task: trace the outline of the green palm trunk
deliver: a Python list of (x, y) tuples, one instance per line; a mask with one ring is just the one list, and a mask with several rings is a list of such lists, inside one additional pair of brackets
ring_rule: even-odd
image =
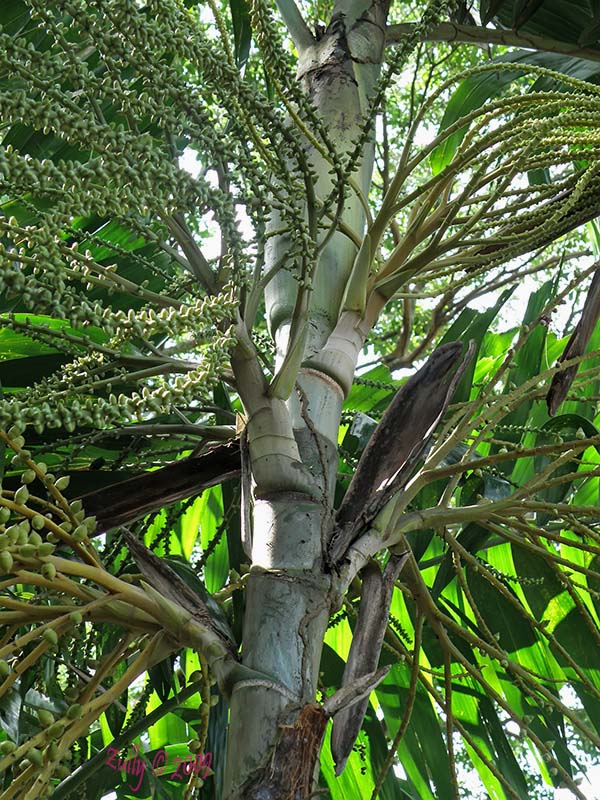
[[(276, 413), (280, 434), (285, 428), (285, 446), (260, 419), (269, 417), (260, 398), (241, 392), (249, 414), (248, 439), (255, 480), (251, 577), (248, 583), (244, 629), (243, 663), (272, 678), (236, 687), (231, 701), (226, 797), (251, 797), (250, 784), (258, 791), (271, 783), (273, 793), (269, 797), (299, 797), (302, 783), (314, 770), (318, 748), (313, 751), (313, 763), (304, 763), (295, 793), (279, 794), (276, 787), (290, 765), (272, 763), (271, 759), (282, 725), (294, 725), (304, 704), (314, 702), (324, 633), (332, 608), (332, 581), (324, 561), (324, 551), (331, 528), (337, 457), (337, 435), (344, 393), (360, 349), (360, 337), (338, 377), (311, 366), (300, 370), (295, 387), (285, 402), (270, 400), (270, 414)], [(343, 3), (336, 8), (326, 33), (300, 50), (299, 82), (318, 112), (340, 158), (350, 153), (367, 123), (368, 101), (380, 70), (387, 3)], [(302, 360), (318, 357), (336, 324), (357, 248), (348, 235), (338, 231), (326, 242), (313, 266), (313, 283), (303, 339)], [(269, 327), (277, 344), (278, 366), (285, 365), (297, 311), (297, 269), (280, 270), (267, 287), (265, 295)], [(360, 237), (364, 230), (365, 212), (360, 199), (368, 196), (373, 164), (373, 145), (367, 143), (353, 175), (355, 189), (346, 194), (341, 221)], [(310, 142), (306, 147), (307, 157), (317, 177), (313, 188), (317, 198), (325, 199), (334, 188), (330, 165)], [(284, 258), (292, 243), (282, 234), (267, 241), (265, 272)], [(234, 370), (243, 388), (244, 363), (234, 362)], [(273, 213), (266, 229), (277, 230), (283, 221)], [(317, 209), (306, 208), (309, 218)], [(284, 458), (287, 470), (279, 470)]]

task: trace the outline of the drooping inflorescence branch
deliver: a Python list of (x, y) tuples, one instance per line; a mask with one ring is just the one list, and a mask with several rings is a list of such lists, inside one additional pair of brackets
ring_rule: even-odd
[[(65, 778), (71, 745), (120, 697), (134, 679), (184, 645), (199, 651), (206, 680), (219, 680), (222, 691), (230, 690), (229, 677), (238, 667), (231, 644), (214, 623), (200, 600), (188, 589), (188, 594), (195, 602), (196, 613), (192, 613), (137, 577), (128, 581), (111, 573), (102, 562), (103, 554), (90, 541), (96, 527), (95, 517), (87, 516), (80, 500), (68, 502), (64, 494), (69, 482), (66, 476), (55, 478), (44, 461), (33, 461), (16, 426), (7, 433), (0, 431), (0, 440), (13, 454), (11, 471), (20, 471), (21, 487), (15, 490), (3, 489), (0, 498), (0, 622), (3, 633), (0, 643), (0, 699), (11, 698), (30, 674), (39, 673), (49, 656), (63, 664), (80, 661), (80, 638), (85, 634), (88, 644), (94, 640), (94, 631), (107, 622), (125, 631), (111, 651), (103, 650), (103, 657), (85, 683), (73, 684), (73, 673), (59, 673), (52, 694), (51, 709), (38, 709), (36, 721), (25, 736), (16, 741), (9, 737), (0, 744), (0, 774), (10, 769), (13, 781), (2, 797), (40, 798), (47, 791), (53, 778)], [(201, 736), (205, 737), (210, 696), (203, 690), (201, 715), (204, 720)], [(28, 602), (18, 599), (13, 589), (26, 586)], [(113, 681), (116, 667), (122, 663), (123, 667)]]

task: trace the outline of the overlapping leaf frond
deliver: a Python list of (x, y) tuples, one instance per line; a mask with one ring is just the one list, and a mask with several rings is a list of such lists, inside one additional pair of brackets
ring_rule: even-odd
[[(480, 325), (478, 366), (458, 390), (458, 399), (420, 469), (348, 554), (355, 567), (385, 544), (395, 552), (413, 554), (401, 574), (391, 607), (384, 662), (396, 663), (376, 692), (390, 744), (387, 761), (364, 780), (373, 796), (385, 796), (388, 772), (398, 758), (405, 771), (406, 790), (427, 797), (454, 797), (457, 791), (456, 758), (463, 759), (465, 747), (489, 794), (505, 797), (526, 797), (533, 788), (526, 777), (519, 741), (530, 741), (542, 778), (552, 784), (569, 788), (576, 797), (589, 797), (589, 786), (580, 785), (585, 773), (574, 738), (589, 742), (592, 751), (599, 745), (600, 651), (598, 589), (600, 585), (599, 432), (596, 422), (600, 373), (597, 331), (585, 356), (574, 358), (579, 374), (557, 416), (549, 417), (545, 399), (553, 377), (562, 367), (554, 363), (566, 345), (545, 324), (546, 316), (560, 299), (552, 279), (531, 296), (525, 318), (507, 349), (504, 333), (491, 333)], [(364, 415), (376, 386), (381, 394), (374, 407), (385, 407), (394, 384), (382, 382), (383, 372), (372, 371), (374, 380), (361, 379), (347, 402)], [(363, 448), (366, 421), (349, 429), (343, 449), (349, 459)], [(464, 336), (476, 335), (477, 314), (463, 316)], [(354, 753), (348, 769), (360, 772), (360, 758)], [(357, 612), (349, 602), (345, 614), (351, 622)], [(444, 768), (433, 768), (440, 758)]]

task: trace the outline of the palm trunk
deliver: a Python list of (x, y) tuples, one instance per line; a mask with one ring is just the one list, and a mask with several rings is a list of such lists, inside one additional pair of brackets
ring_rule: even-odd
[[(266, 675), (264, 680), (237, 683), (231, 699), (225, 798), (230, 799), (299, 800), (311, 793), (325, 722), (324, 714), (314, 703), (323, 640), (332, 605), (331, 577), (326, 571), (323, 552), (331, 524), (337, 461), (337, 437), (344, 394), (341, 384), (316, 366), (300, 370), (295, 390), (286, 403), (268, 397), (247, 352), (237, 354), (233, 364), (249, 418), (248, 437), (255, 492), (253, 519), (252, 567), (247, 587), (243, 650), (244, 664)], [(318, 41), (301, 49), (299, 81), (316, 106), (339, 153), (351, 151), (364, 125), (368, 98), (379, 72), (383, 48), (383, 33), (388, 2), (337, 3), (329, 28)], [(357, 251), (355, 243), (338, 231), (321, 252), (315, 276), (304, 357), (318, 356), (337, 322), (346, 285)], [(291, 271), (280, 271), (266, 289), (268, 320), (278, 351), (278, 365), (283, 362), (293, 320), (297, 283)], [(321, 154), (307, 145), (307, 155), (319, 177), (314, 192), (324, 199), (332, 189), (330, 167)], [(342, 221), (361, 236), (366, 216), (355, 191), (346, 198)], [(373, 145), (367, 144), (353, 178), (367, 197), (373, 164)], [(285, 255), (291, 244), (284, 234), (268, 239), (266, 271)], [(352, 371), (360, 348), (360, 341), (351, 356), (348, 370)], [(275, 213), (267, 222), (270, 229), (278, 228), (280, 222)]]

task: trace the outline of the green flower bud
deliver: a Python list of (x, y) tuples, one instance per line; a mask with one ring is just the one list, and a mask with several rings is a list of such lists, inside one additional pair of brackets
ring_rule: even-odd
[(80, 525), (72, 532), (72, 537), (75, 542), (82, 542), (87, 539), (88, 533), (87, 527), (84, 525)]
[(13, 558), (10, 552), (6, 551), (0, 552), (0, 572), (4, 573), (8, 573), (12, 570), (13, 564)]
[[(55, 630), (51, 628), (46, 628), (43, 633), (43, 637), (46, 641), (52, 645), (58, 645), (58, 636)], [(43, 566), (48, 566), (47, 564)]]
[(26, 469), (21, 475), (21, 482), (24, 484), (29, 484), (33, 482), (36, 478), (36, 472), (32, 469)]
[(97, 528), (97, 521), (95, 516), (91, 516), (83, 518), (83, 523), (87, 528), (89, 535), (95, 532)]
[(45, 728), (53, 724), (55, 721), (54, 715), (50, 711), (46, 709), (37, 709), (37, 715), (40, 722)]
[(26, 485), (22, 485), (15, 493), (14, 498), (14, 502), (19, 505), (25, 505), (29, 498), (29, 491)]
[(46, 579), (51, 580), (55, 579), (56, 573), (56, 568), (53, 563), (49, 562), (42, 565), (41, 573)]

